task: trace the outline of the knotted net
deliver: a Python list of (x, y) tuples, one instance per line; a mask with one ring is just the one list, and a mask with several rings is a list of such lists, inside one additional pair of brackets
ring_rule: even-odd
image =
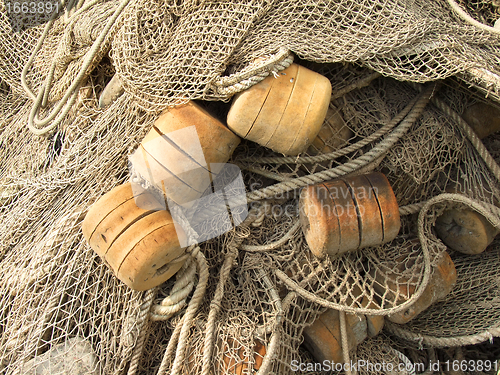
[[(445, 247), (432, 232), (433, 221), (445, 208), (460, 204), (488, 213), (494, 226), (499, 215), (492, 206), (500, 199), (498, 179), (499, 136), (489, 136), (486, 149), (457, 116), (477, 100), (498, 106), (498, 34), (467, 23), (445, 1), (429, 2), (418, 0), (312, 2), (272, 2), (146, 1), (68, 2), (59, 18), (19, 18), (5, 0), (0, 2), (0, 203), (2, 229), (0, 233), (0, 332), (0, 368), (3, 373), (29, 373), (56, 347), (76, 337), (85, 339), (97, 359), (88, 367), (87, 373), (235, 373), (253, 369), (262, 373), (289, 374), (292, 360), (305, 361), (311, 357), (301, 347), (303, 329), (328, 307), (348, 313), (386, 315), (408, 308), (425, 288)], [(111, 188), (128, 180), (127, 157), (135, 150), (161, 111), (182, 101), (204, 99), (209, 110), (224, 119), (231, 96), (291, 63), (293, 52), (296, 61), (330, 78), (333, 89), (331, 108), (324, 125), (333, 129), (322, 141), (334, 151), (311, 149), (298, 157), (287, 158), (245, 141), (233, 155), (233, 162), (241, 167), (255, 214), (245, 225), (190, 250), (191, 262), (176, 279), (146, 293), (132, 292), (118, 281), (84, 241), (79, 226), (89, 206)], [(392, 243), (321, 261), (313, 257), (297, 224), (298, 189), (312, 183), (370, 170), (385, 172), (395, 191), (402, 217), (402, 230)], [(490, 277), (497, 246), (472, 261), (452, 253), (459, 277), (456, 291), (409, 326), (391, 331), (407, 339), (430, 318), (426, 338), (461, 338), (461, 346), (485, 340), (498, 329), (498, 289), (484, 288), (471, 293), (468, 281)], [(387, 299), (374, 288), (381, 270), (390, 270), (400, 284), (417, 290), (412, 296), (399, 292)], [(461, 2), (472, 17), (492, 27), (499, 13), (496, 1)], [(107, 108), (98, 108), (98, 97), (114, 73), (119, 77), (126, 92)], [(397, 347), (397, 343), (371, 346), (367, 340), (352, 356), (398, 361), (387, 347)], [(470, 200), (457, 202), (456, 194), (426, 206), (424, 202), (445, 192), (451, 186)], [(441, 86), (413, 86), (399, 81), (426, 82), (448, 78)], [(474, 316), (459, 315), (463, 305), (478, 306), (487, 303), (487, 309), (474, 309)], [(164, 301), (178, 290), (185, 294), (171, 305)]]

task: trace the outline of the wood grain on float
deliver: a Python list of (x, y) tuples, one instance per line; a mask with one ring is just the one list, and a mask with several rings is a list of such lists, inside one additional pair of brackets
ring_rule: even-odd
[[(190, 202), (200, 197), (208, 187), (222, 167), (228, 160), (241, 140), (218, 120), (194, 102), (187, 103), (167, 110), (157, 119), (150, 131), (141, 143), (138, 154), (131, 158), (133, 164), (140, 175), (162, 190), (166, 196), (179, 204)], [(145, 160), (138, 160), (141, 156)]]
[(399, 207), (391, 187), (385, 176), (380, 173), (372, 173), (365, 175), (353, 176), (326, 182), (321, 184), (308, 186), (302, 190), (299, 202), (302, 229), (309, 247), (314, 255), (321, 259), (328, 255), (333, 257), (365, 247), (379, 245), (395, 238), (399, 231), (400, 227)]
[(322, 125), (326, 115), (331, 95), (331, 85), (328, 78), (296, 64), (291, 64), (288, 68), (278, 73), (277, 78), (271, 75), (248, 89), (235, 96), (227, 118), (228, 127), (238, 135), (280, 153), (288, 155), (296, 155), (306, 150), (316, 137)]

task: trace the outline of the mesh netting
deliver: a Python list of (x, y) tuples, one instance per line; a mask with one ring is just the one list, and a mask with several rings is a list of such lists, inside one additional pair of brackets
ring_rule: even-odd
[(468, 343), (467, 338), (462, 340), (460, 336), (479, 336), (474, 339), (479, 342), (484, 341), (484, 337), (488, 338), (496, 335), (499, 329), (498, 280), (499, 246), (497, 239), (485, 253), (474, 257), (457, 254), (453, 257), (458, 277), (457, 283), (453, 291), (442, 301), (435, 304), (405, 326), (394, 327), (395, 330), (401, 330), (398, 335), (410, 340), (417, 345), (425, 344), (436, 347), (451, 346), (457, 346)]
[[(447, 208), (465, 204), (491, 217), (492, 224), (497, 226), (498, 214), (491, 206), (500, 200), (498, 167), (456, 116), (475, 103), (500, 99), (497, 81), (498, 35), (466, 23), (444, 2), (410, 1), (270, 2), (125, 1), (71, 2), (64, 14), (53, 20), (46, 16), (22, 18), (0, 0), (0, 207), (1, 213), (0, 250), (0, 372), (28, 374), (51, 352), (69, 343), (94, 353), (96, 359), (92, 366), (105, 374), (198, 373), (290, 373), (291, 362), (314, 360), (302, 347), (302, 331), (328, 307), (359, 314), (386, 315), (407, 309), (423, 292), (446, 248), (433, 232), (434, 221)], [(284, 157), (245, 140), (233, 154), (233, 162), (241, 167), (254, 214), (242, 227), (190, 249), (190, 262), (175, 279), (145, 293), (133, 292), (119, 282), (85, 242), (80, 227), (87, 210), (101, 195), (128, 179), (127, 161), (160, 113), (167, 106), (191, 99), (212, 100), (204, 105), (222, 119), (226, 118), (230, 96), (290, 63), (292, 51), (296, 61), (330, 78), (334, 92), (320, 141), (298, 157)], [(316, 260), (309, 250), (298, 223), (299, 188), (308, 184), (373, 169), (387, 175), (400, 206), (402, 229), (391, 243), (354, 252), (335, 259)], [(350, 356), (372, 362), (407, 362), (401, 351), (419, 333), (418, 344), (434, 346), (466, 345), (486, 340), (498, 330), (497, 240), (483, 255), (472, 257), (452, 253), (459, 279), (453, 293), (398, 330), (391, 328), (404, 342), (381, 336), (363, 342)], [(474, 18), (491, 27), (499, 16), (497, 3), (488, 1), (460, 2)], [(98, 97), (116, 72), (126, 92), (107, 108), (98, 108)], [(495, 134), (484, 141), (493, 158), (500, 161), (500, 138)], [(457, 75), (441, 85), (422, 88), (395, 80), (427, 82)], [(26, 124), (35, 130), (47, 127), (46, 138), (31, 134)], [(436, 204), (425, 206), (423, 202), (451, 191)], [(389, 282), (396, 286), (389, 294), (379, 288)], [(431, 90), (439, 102), (427, 103)], [(195, 230), (206, 233), (214, 229), (201, 226)], [(180, 289), (184, 296), (170, 304)], [(457, 202), (456, 193), (468, 200)]]

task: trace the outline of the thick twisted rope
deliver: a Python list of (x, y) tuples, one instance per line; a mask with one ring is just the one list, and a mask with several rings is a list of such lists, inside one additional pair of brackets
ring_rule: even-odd
[(220, 95), (225, 95), (230, 96), (247, 89), (260, 82), (270, 75), (276, 75), (277, 72), (285, 69), (293, 63), (293, 56), (290, 51), (282, 47), (277, 53), (264, 61), (256, 64), (252, 64), (242, 71), (226, 77), (220, 77), (209, 87), (214, 91)]
[[(437, 337), (415, 333), (396, 324), (386, 321), (388, 330), (396, 335), (405, 339), (434, 347), (460, 346), (469, 345), (473, 345), (490, 339), (494, 336), (500, 336), (500, 327), (493, 327), (483, 332), (477, 334), (471, 335), (452, 337)], [(445, 193), (432, 198), (426, 202), (419, 215), (419, 236), (423, 248), (427, 246), (426, 241), (422, 241), (422, 237), (424, 237), (423, 222), (427, 213), (433, 205), (441, 203), (459, 203), (465, 205), (479, 213), (492, 225), (496, 228), (500, 230), (500, 209), (492, 205), (476, 201), (460, 194), (455, 194)]]
[(137, 340), (137, 344), (135, 345), (127, 375), (135, 375), (137, 371), (144, 347), (145, 340), (148, 332), (147, 327), (149, 321), (148, 317), (155, 296), (157, 292), (158, 288), (154, 288), (145, 292), (143, 302), (140, 307), (140, 312), (137, 321), (139, 336)]
[(167, 320), (182, 309), (187, 304), (186, 299), (193, 289), (195, 284), (196, 276), (196, 265), (191, 256), (184, 253), (181, 257), (185, 259), (187, 255), (188, 257), (181, 270), (177, 274), (177, 280), (170, 293), (167, 297), (162, 300), (160, 304), (153, 304), (151, 311), (151, 320), (156, 321)]
[(363, 155), (356, 159), (331, 169), (280, 183), (258, 190), (251, 192), (247, 194), (247, 201), (252, 202), (272, 197), (276, 195), (309, 185), (321, 182), (345, 175), (365, 166), (389, 150), (408, 130), (420, 116), (436, 89), (435, 83), (425, 89), (420, 95), (415, 105), (407, 116), (395, 130), (391, 133), (372, 149)]
[[(196, 313), (205, 295), (206, 287), (208, 282), (209, 274), (207, 263), (205, 258), (198, 245), (192, 252), (192, 256), (196, 259), (198, 267), (199, 279), (197, 286), (190, 301), (182, 321), (182, 327), (179, 334), (177, 348), (175, 354), (175, 358), (171, 370), (171, 374), (180, 374), (185, 357), (185, 352), (188, 340), (187, 339)], [(168, 353), (168, 348), (166, 354)]]
[(180, 207), (172, 201), (169, 208), (184, 231), (188, 239), (189, 243), (193, 244), (183, 253), (169, 263), (172, 264), (186, 261), (181, 269), (177, 274), (177, 280), (170, 293), (167, 297), (162, 300), (160, 304), (153, 305), (151, 312), (151, 319), (156, 321), (168, 319), (181, 310), (186, 304), (186, 299), (193, 289), (196, 277), (196, 266), (190, 253), (194, 250), (198, 235), (191, 226)]
[(476, 27), (484, 31), (487, 31), (496, 34), (500, 34), (500, 29), (486, 25), (476, 20), (472, 17), (457, 4), (455, 0), (447, 0), (448, 3), (455, 13), (466, 22), (471, 25)]
[[(27, 84), (26, 78), (27, 74), (33, 63), (35, 57), (41, 48), (55, 19), (56, 15), (47, 23), (41, 36), (27, 63), (24, 67), (21, 76), (21, 83), (26, 92), (34, 101), (34, 103), (28, 119), (28, 127), (31, 132), (38, 136), (46, 135), (56, 128), (62, 121), (69, 112), (77, 97), (79, 89), (87, 73), (88, 69), (93, 62), (101, 46), (123, 10), (131, 0), (121, 0), (121, 1), (114, 13), (109, 19), (105, 26), (86, 54), (79, 72), (68, 89), (63, 97), (47, 117), (42, 120), (38, 120), (38, 114), (47, 97), (51, 87), (51, 82), (46, 81), (36, 97)], [(93, 2), (79, 9), (71, 18), (73, 20), (86, 9), (98, 1)], [(52, 77), (51, 72), (48, 78)], [(46, 126), (40, 129), (39, 126)], [(52, 121), (50, 125), (48, 125)]]
[(437, 337), (419, 334), (411, 332), (396, 324), (388, 321), (386, 321), (385, 327), (388, 331), (397, 336), (417, 343), (421, 346), (425, 344), (435, 348), (462, 346), (478, 344), (493, 339), (493, 337), (500, 337), (500, 327), (491, 328), (478, 334), (455, 337)]
[(399, 207), (399, 212), (400, 216), (405, 216), (417, 213), (420, 211), (425, 204), (427, 202), (423, 201), (425, 202), (421, 202), (404, 206)]
[(272, 299), (271, 301), (276, 309), (275, 319), (269, 344), (266, 349), (266, 353), (264, 357), (261, 365), (256, 375), (264, 375), (269, 373), (272, 363), (272, 362), (276, 355), (279, 347), (281, 334), (281, 325), (284, 314), (282, 302), (276, 289), (275, 286), (269, 278), (268, 274), (260, 267), (257, 271), (259, 277), (267, 288)]
[(160, 365), (156, 375), (161, 375), (166, 374), (168, 368), (171, 363), (171, 359), (174, 355), (180, 334), (182, 328), (185, 321), (185, 314), (178, 323), (175, 328), (171, 336)]
[(353, 374), (352, 370), (350, 366), (350, 360), (348, 340), (347, 330), (346, 317), (346, 313), (343, 311), (339, 311), (340, 325), (341, 341), (341, 345), (343, 360), (346, 367), (346, 375), (351, 375)]
[(388, 123), (372, 134), (353, 144), (344, 148), (332, 152), (314, 156), (288, 157), (255, 157), (240, 159), (238, 162), (266, 164), (283, 164), (287, 163), (300, 164), (310, 164), (333, 160), (356, 151), (365, 146), (371, 143), (384, 135), (402, 121), (406, 117), (417, 101), (418, 97), (416, 97), (408, 103), (408, 105), (396, 116)]

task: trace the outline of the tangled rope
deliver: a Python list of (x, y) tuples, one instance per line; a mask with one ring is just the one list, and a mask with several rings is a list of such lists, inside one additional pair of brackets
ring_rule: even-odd
[[(435, 203), (445, 199), (455, 198), (459, 202), (467, 202), (472, 200), (457, 194), (442, 194), (426, 202), (420, 210), (418, 218), (418, 236), (421, 246), (424, 263), (424, 268), (422, 278), (420, 284), (410, 298), (403, 303), (397, 306), (383, 309), (363, 308), (350, 307), (333, 302), (317, 296), (302, 287), (294, 281), (287, 275), (279, 269), (275, 270), (276, 276), (291, 290), (295, 292), (303, 298), (309, 301), (328, 308), (355, 314), (378, 315), (389, 315), (406, 309), (412, 305), (423, 293), (429, 281), (432, 272), (431, 263), (431, 258), (427, 243), (427, 238), (425, 234), (424, 226), (427, 213)], [(495, 223), (500, 226), (500, 222), (495, 221), (495, 217), (483, 207), (476, 203), (478, 212), (485, 214), (487, 219)]]
[(209, 87), (218, 94), (230, 96), (247, 89), (263, 80), (271, 74), (276, 76), (277, 72), (285, 69), (293, 63), (293, 56), (288, 49), (281, 48), (278, 52), (265, 60), (249, 66), (241, 71), (226, 77), (220, 77)]
[[(402, 326), (386, 321), (386, 326), (388, 330), (398, 336), (417, 343), (421, 345), (425, 344), (434, 347), (462, 346), (478, 344), (495, 336), (500, 336), (500, 327), (493, 327), (483, 332), (472, 335), (468, 335), (456, 337), (437, 337), (415, 333)], [(460, 194), (455, 194), (445, 193), (434, 197), (426, 202), (419, 215), (419, 238), (424, 237), (423, 228), (423, 221), (427, 213), (434, 205), (442, 203), (456, 203), (464, 205), (482, 215), (495, 228), (500, 229), (500, 209), (495, 206), (474, 200)], [(426, 242), (421, 239), (422, 249), (426, 248)]]
[(457, 337), (446, 337), (448, 338), (416, 334), (403, 328), (403, 327), (391, 322), (387, 321), (385, 326), (388, 331), (402, 338), (418, 343), (421, 348), (424, 344), (436, 348), (473, 345), (481, 343), (488, 340), (491, 341), (495, 337), (500, 337), (500, 327), (491, 328), (488, 330), (477, 334)]
[[(188, 335), (194, 320), (194, 317), (205, 295), (207, 285), (209, 276), (208, 266), (205, 257), (198, 246), (193, 245), (194, 249), (192, 250), (191, 255), (197, 262), (197, 268), (199, 276), (199, 280), (195, 290), (186, 310), (181, 320), (177, 325), (171, 337), (161, 363), (160, 367), (158, 371), (158, 375), (165, 374), (171, 363), (171, 374), (176, 374), (180, 373), (181, 367), (184, 361)], [(175, 357), (172, 364), (172, 357), (175, 350)]]
[(367, 165), (385, 153), (401, 138), (421, 115), (425, 107), (435, 92), (438, 84), (434, 83), (425, 89), (420, 95), (414, 106), (398, 127), (372, 149), (358, 158), (328, 170), (305, 176), (288, 181), (285, 181), (247, 194), (247, 201), (252, 202), (272, 197), (296, 189), (342, 176), (355, 171)]
[(177, 274), (176, 282), (168, 296), (162, 300), (160, 304), (153, 304), (150, 315), (151, 320), (156, 321), (161, 321), (169, 319), (183, 308), (187, 304), (186, 299), (193, 289), (196, 281), (196, 264), (188, 254), (183, 254), (178, 261), (182, 261), (187, 258), (181, 270)]
[(127, 375), (135, 375), (137, 371), (140, 360), (141, 359), (148, 330), (147, 327), (149, 320), (149, 313), (155, 296), (157, 292), (157, 287), (149, 290), (144, 293), (143, 302), (140, 307), (140, 311), (139, 315), (137, 319), (137, 323), (139, 335), (137, 342), (134, 348), (132, 356), (130, 361), (130, 365), (128, 370)]
[[(38, 42), (29, 59), (23, 69), (21, 76), (21, 82), (22, 86), (28, 95), (34, 102), (32, 109), (29, 115), (27, 124), (30, 131), (36, 135), (42, 136), (47, 135), (55, 129), (63, 120), (70, 110), (77, 98), (79, 90), (87, 74), (89, 68), (94, 61), (105, 40), (110, 37), (110, 31), (113, 26), (125, 7), (129, 4), (130, 0), (121, 0), (118, 6), (95, 41), (93, 43), (90, 49), (86, 54), (79, 72), (62, 98), (45, 119), (39, 120), (38, 116), (40, 109), (46, 106), (48, 98), (52, 85), (52, 81), (56, 64), (56, 58), (52, 64), (45, 82), (36, 96), (27, 83), (26, 77), (33, 64), (36, 55), (40, 50), (57, 15), (56, 14), (48, 21)], [(76, 11), (70, 18), (66, 27), (68, 27), (76, 21), (81, 13), (100, 1), (93, 0)]]
[(486, 25), (476, 20), (472, 17), (457, 4), (455, 0), (447, 0), (448, 3), (453, 10), (458, 16), (471, 25), (476, 27), (482, 30), (496, 34), (500, 34), (500, 29)]
[[(279, 348), (281, 331), (281, 325), (284, 314), (284, 307), (275, 286), (269, 278), (268, 274), (260, 267), (257, 271), (259, 277), (267, 288), (272, 299), (271, 302), (276, 310), (275, 319), (270, 340), (262, 363), (256, 375), (264, 375), (269, 372), (272, 362)], [(293, 294), (292, 298), (295, 298)]]

